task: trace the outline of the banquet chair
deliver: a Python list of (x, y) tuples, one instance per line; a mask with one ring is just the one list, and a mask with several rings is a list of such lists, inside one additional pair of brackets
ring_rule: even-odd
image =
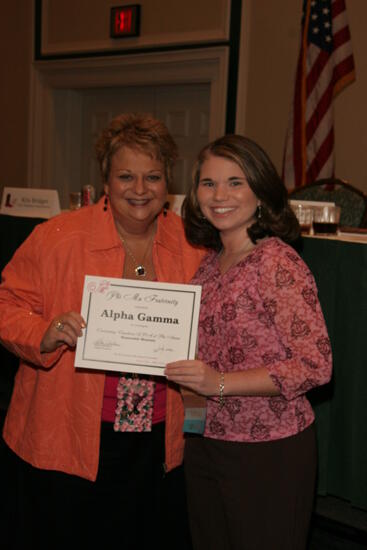
[(334, 202), (336, 205), (341, 207), (340, 225), (348, 227), (367, 227), (367, 196), (360, 190), (343, 180), (334, 178), (329, 178), (325, 179), (321, 179), (300, 188), (295, 188), (289, 192), (289, 200), (306, 200)]

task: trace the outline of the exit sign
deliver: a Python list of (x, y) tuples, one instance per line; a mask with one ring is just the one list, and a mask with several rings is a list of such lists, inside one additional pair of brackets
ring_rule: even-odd
[(111, 8), (110, 25), (110, 38), (119, 38), (139, 36), (140, 30), (140, 5), (124, 5), (126, 6), (115, 7)]

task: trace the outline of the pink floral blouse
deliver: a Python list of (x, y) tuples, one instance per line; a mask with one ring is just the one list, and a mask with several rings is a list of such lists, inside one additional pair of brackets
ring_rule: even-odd
[(266, 366), (274, 383), (280, 388), (280, 395), (273, 397), (226, 396), (221, 410), (216, 397), (208, 399), (205, 436), (222, 440), (254, 442), (274, 440), (287, 437), (302, 431), (314, 421), (314, 414), (305, 393), (312, 388), (324, 384), (330, 380), (332, 367), (331, 348), (313, 276), (298, 254), (289, 246), (277, 238), (272, 237), (263, 241), (243, 260), (224, 274), (220, 273), (217, 254), (213, 252), (205, 257), (192, 282), (203, 286), (199, 328), (199, 357), (215, 369), (230, 372)]

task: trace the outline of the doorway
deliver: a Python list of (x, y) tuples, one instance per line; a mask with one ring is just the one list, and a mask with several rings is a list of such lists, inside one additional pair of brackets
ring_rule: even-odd
[(40, 61), (35, 63), (32, 71), (30, 140), (28, 170), (28, 183), (30, 187), (58, 189), (62, 208), (67, 208), (69, 193), (78, 189), (86, 183), (91, 183), (100, 189), (100, 180), (94, 157), (93, 143), (97, 134), (115, 114), (128, 110), (147, 110), (165, 122), (178, 144), (180, 151), (180, 157), (176, 168), (174, 188), (170, 189), (170, 193), (183, 193), (190, 181), (191, 166), (198, 151), (202, 145), (225, 132), (226, 96), (228, 69), (228, 48), (225, 46), (205, 49), (166, 52), (157, 54), (144, 54), (70, 60)]
[(80, 189), (82, 185), (88, 183), (94, 185), (98, 196), (101, 186), (99, 168), (94, 155), (94, 144), (101, 130), (106, 127), (110, 120), (117, 115), (125, 112), (142, 112), (151, 114), (165, 123), (179, 148), (179, 158), (175, 166), (172, 186), (169, 190), (169, 194), (184, 194), (190, 185), (191, 168), (198, 152), (209, 140), (209, 114), (210, 92), (208, 84), (186, 84), (184, 85), (152, 86), (138, 86), (89, 89), (81, 92), (81, 153), (80, 157), (81, 167), (81, 180), (72, 182)]

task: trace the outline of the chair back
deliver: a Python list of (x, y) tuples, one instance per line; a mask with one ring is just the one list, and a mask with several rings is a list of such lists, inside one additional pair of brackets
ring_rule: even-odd
[(350, 184), (340, 179), (329, 178), (327, 179), (321, 179), (303, 187), (292, 190), (289, 194), (289, 199), (335, 202), (336, 205), (341, 207), (340, 225), (352, 227), (367, 227), (367, 196), (360, 190), (354, 187)]

